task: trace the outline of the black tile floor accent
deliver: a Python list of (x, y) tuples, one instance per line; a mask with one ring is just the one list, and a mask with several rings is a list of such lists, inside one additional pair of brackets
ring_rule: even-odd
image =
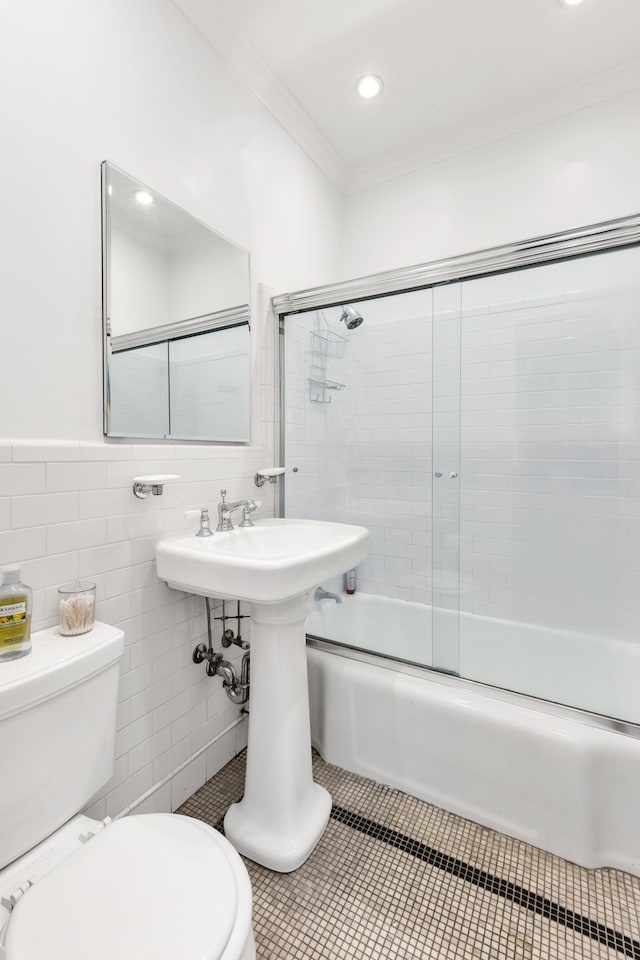
[(490, 892), (589, 937), (635, 960), (640, 960), (640, 942), (564, 907), (549, 899), (450, 856), (412, 838), (389, 829), (376, 822), (334, 805), (331, 812), (332, 818), (358, 831), (406, 852), (412, 856)]
[[(420, 958), (477, 960), (581, 958), (640, 958), (640, 879), (614, 870), (586, 870), (539, 849), (473, 823), (398, 791), (326, 764), (316, 754), (313, 777), (331, 792), (334, 802), (328, 829), (308, 861), (292, 874), (279, 874), (246, 860), (254, 892), (254, 925), (259, 960), (416, 960)], [(225, 809), (243, 794), (244, 755), (238, 756), (188, 800), (178, 812), (201, 819), (221, 829)]]

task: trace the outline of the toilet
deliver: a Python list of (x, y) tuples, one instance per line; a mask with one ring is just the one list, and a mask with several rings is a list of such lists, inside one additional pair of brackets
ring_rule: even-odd
[(255, 960), (255, 946), (251, 920), (252, 896), (249, 876), (237, 852), (215, 829), (197, 820), (165, 813), (136, 815), (113, 821), (98, 821), (78, 813), (108, 781), (112, 775), (119, 668), (124, 639), (121, 630), (98, 623), (90, 634), (63, 638), (54, 628), (35, 634), (32, 654), (0, 665), (0, 960), (197, 960)]

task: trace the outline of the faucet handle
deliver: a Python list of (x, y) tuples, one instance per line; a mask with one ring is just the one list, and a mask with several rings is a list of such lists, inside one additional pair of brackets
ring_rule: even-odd
[(242, 520), (239, 526), (242, 527), (253, 527), (254, 525), (251, 519), (250, 514), (258, 508), (259, 504), (251, 498), (248, 498), (242, 509)]
[(220, 493), (222, 499), (222, 503), (225, 504), (225, 500), (227, 492), (227, 490), (226, 489), (222, 489), (221, 488)]
[(199, 517), (200, 521), (200, 526), (198, 531), (196, 534), (197, 537), (206, 537), (214, 535), (210, 529), (210, 520), (208, 507), (204, 506), (198, 510), (188, 510), (184, 512), (185, 518), (195, 517)]

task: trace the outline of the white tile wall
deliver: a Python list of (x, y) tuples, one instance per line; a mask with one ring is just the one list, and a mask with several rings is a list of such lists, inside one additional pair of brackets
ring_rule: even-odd
[(470, 612), (598, 635), (608, 639), (637, 640), (640, 606), (636, 577), (640, 568), (640, 469), (640, 250), (635, 248), (462, 284), (461, 449), (461, 608)]
[[(22, 562), (24, 581), (34, 588), (34, 631), (57, 623), (57, 587), (78, 576), (97, 583), (96, 618), (123, 628), (126, 646), (122, 663), (114, 776), (88, 810), (93, 816), (114, 816), (151, 790), (140, 810), (166, 810), (174, 808), (246, 744), (245, 721), (191, 759), (238, 718), (240, 709), (227, 699), (219, 678), (207, 678), (203, 666), (191, 663), (192, 647), (206, 639), (205, 600), (171, 590), (155, 575), (154, 548), (159, 535), (194, 529), (194, 519), (184, 520), (183, 511), (206, 505), (215, 508), (221, 486), (234, 498), (259, 494), (252, 480), (257, 469), (273, 464), (274, 415), (274, 354), (267, 292), (262, 290), (259, 309), (264, 331), (256, 344), (252, 381), (258, 386), (254, 420), (255, 442), (249, 446), (194, 445), (9, 441), (0, 442), (0, 564)], [(163, 497), (135, 498), (131, 488), (134, 474), (179, 473), (180, 479), (165, 485)], [(259, 516), (273, 516), (275, 488), (268, 485), (261, 490)], [(237, 663), (243, 652), (233, 645), (224, 655)], [(215, 625), (216, 646), (220, 648), (220, 624)], [(243, 633), (250, 637), (250, 621), (244, 620)]]
[[(347, 487), (347, 463), (346, 438), (340, 416), (340, 392), (324, 391), (325, 402), (311, 401), (309, 379), (313, 357), (311, 353), (311, 335), (318, 318), (315, 313), (288, 318), (285, 343), (286, 410), (287, 466), (298, 469), (296, 473), (288, 472), (286, 482), (286, 515), (306, 517), (312, 519), (326, 519), (327, 511), (335, 511), (339, 514), (344, 510)], [(337, 382), (343, 378), (344, 360), (328, 360), (327, 375)]]
[[(324, 320), (314, 312), (286, 318), (285, 348), (286, 400), (286, 465), (299, 467), (298, 474), (286, 473), (286, 515), (338, 520), (365, 525), (370, 531), (369, 553), (357, 572), (359, 590), (424, 603), (431, 601), (431, 392), (432, 297), (431, 290), (357, 304), (365, 323), (349, 332), (338, 322), (339, 310), (326, 310)], [(312, 359), (310, 352), (314, 325), (327, 321), (332, 332), (347, 338), (343, 359), (328, 359), (327, 377), (345, 384), (345, 390), (326, 393), (332, 402), (323, 404), (311, 401), (308, 380)], [(329, 585), (339, 587), (339, 577)]]

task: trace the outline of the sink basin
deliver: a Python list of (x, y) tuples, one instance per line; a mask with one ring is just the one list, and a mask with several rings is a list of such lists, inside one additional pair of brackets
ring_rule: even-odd
[(328, 522), (291, 519), (268, 519), (258, 521), (251, 527), (216, 533), (212, 537), (202, 538), (191, 535), (166, 538), (156, 545), (157, 575), (174, 588), (198, 594), (270, 604), (288, 600), (307, 592), (323, 580), (354, 567), (365, 558), (369, 533), (364, 527)]

